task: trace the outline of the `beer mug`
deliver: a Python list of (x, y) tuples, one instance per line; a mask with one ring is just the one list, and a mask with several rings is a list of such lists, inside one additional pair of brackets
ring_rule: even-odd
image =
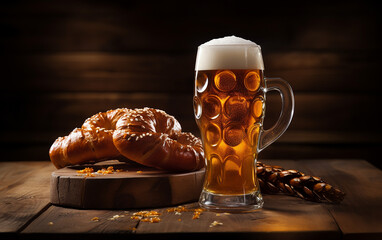
[[(193, 103), (195, 119), (200, 131), (205, 152), (206, 170), (203, 188), (199, 201), (200, 206), (207, 209), (222, 211), (249, 211), (263, 207), (263, 199), (260, 191), (256, 173), (256, 164), (258, 153), (268, 146), (283, 134), (291, 122), (294, 109), (294, 97), (290, 85), (285, 81), (279, 78), (264, 78), (264, 66), (260, 46), (247, 40), (233, 36), (212, 40), (199, 46), (196, 59), (195, 72), (195, 83)], [(270, 91), (279, 91), (282, 101), (282, 108), (280, 116), (274, 126), (267, 130), (263, 129), (263, 121), (265, 114), (266, 93)]]

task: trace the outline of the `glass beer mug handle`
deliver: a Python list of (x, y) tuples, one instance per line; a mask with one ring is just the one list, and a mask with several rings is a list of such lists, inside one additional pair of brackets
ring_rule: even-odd
[(266, 130), (262, 129), (259, 140), (258, 151), (260, 152), (268, 146), (275, 141), (285, 132), (289, 125), (292, 119), (294, 111), (294, 95), (291, 86), (284, 80), (280, 78), (265, 78), (267, 87), (265, 92), (272, 91), (278, 91), (281, 96), (282, 104), (281, 113), (275, 125), (270, 128)]

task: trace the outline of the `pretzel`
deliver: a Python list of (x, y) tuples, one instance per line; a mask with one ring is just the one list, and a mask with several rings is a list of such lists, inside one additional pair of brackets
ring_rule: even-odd
[(123, 109), (110, 110), (106, 112), (102, 112), (94, 115), (86, 120), (83, 124), (81, 128), (76, 128), (67, 136), (57, 138), (52, 145), (49, 152), (50, 158), (56, 168), (62, 168), (66, 166), (85, 163), (95, 161), (100, 161), (109, 158), (120, 156), (119, 152), (115, 147), (113, 143), (113, 133), (115, 129), (116, 123), (122, 116), (128, 113), (131, 109), (121, 108)]
[(204, 153), (201, 140), (190, 133), (185, 133), (181, 132), (181, 127), (179, 123), (174, 117), (167, 114), (163, 111), (150, 108), (136, 109), (121, 117), (118, 121), (113, 136), (114, 144), (123, 156), (144, 165), (167, 170), (182, 171), (191, 171), (199, 169), (204, 166)]
[(149, 108), (131, 110), (123, 108), (99, 113), (87, 119), (83, 124), (81, 128), (76, 128), (67, 136), (58, 138), (52, 145), (49, 152), (51, 160), (57, 168), (61, 168), (70, 165), (80, 164), (99, 161), (121, 156), (122, 155), (129, 159), (144, 165), (167, 170), (184, 171), (190, 171), (199, 169), (204, 166), (204, 152), (202, 146), (201, 140), (190, 133), (185, 133), (181, 132), (181, 127), (178, 121), (173, 117), (160, 110)]

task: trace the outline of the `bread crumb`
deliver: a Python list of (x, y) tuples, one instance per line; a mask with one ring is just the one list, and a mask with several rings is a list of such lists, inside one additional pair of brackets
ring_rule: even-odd
[(200, 218), (200, 214), (204, 211), (202, 208), (196, 208), (198, 209), (194, 209), (194, 214), (192, 219), (199, 219)]
[(93, 217), (91, 220), (91, 221), (96, 222), (100, 221), (99, 220), (99, 217)]
[[(93, 167), (87, 167), (81, 170), (79, 170), (76, 172), (80, 174), (78, 175), (84, 175), (86, 177), (95, 177), (97, 175), (102, 175), (113, 174), (115, 172), (113, 166), (109, 166), (106, 170), (106, 168), (102, 168), (102, 169), (95, 172)], [(118, 172), (122, 170), (117, 170)]]
[(212, 227), (224, 225), (223, 224), (222, 222), (215, 221), (211, 223), (209, 227)]
[(201, 212), (194, 212), (192, 219), (194, 220), (195, 219), (199, 219), (200, 217)]
[(81, 175), (85, 175), (85, 177), (92, 177), (96, 176), (94, 174), (94, 169), (90, 167), (87, 167), (81, 170), (78, 170), (77, 173), (79, 173)]
[(98, 174), (106, 175), (108, 174), (112, 174), (114, 173), (114, 169), (113, 166), (109, 166), (107, 169), (103, 168), (102, 169), (97, 171)]
[(54, 223), (53, 222), (49, 222), (48, 225), (54, 225)]
[(108, 219), (108, 220), (112, 220), (113, 221), (119, 218), (124, 217), (126, 216), (122, 215), (114, 215), (113, 217)]
[(162, 220), (158, 217), (161, 215), (159, 212), (153, 210), (151, 211), (141, 211), (133, 213), (133, 216), (131, 216), (131, 219), (140, 220), (143, 222), (157, 223), (161, 221)]
[(189, 209), (183, 206), (177, 206), (179, 207), (169, 208), (168, 207), (167, 212), (174, 212), (176, 216), (177, 215), (181, 215), (182, 212), (194, 212), (192, 219), (199, 219), (201, 214), (204, 210), (205, 209), (199, 208), (193, 209)]
[(177, 213), (189, 211), (189, 209), (187, 209), (183, 206), (177, 206), (179, 207), (169, 208), (168, 207), (167, 212), (174, 212), (176, 213), (179, 212)]

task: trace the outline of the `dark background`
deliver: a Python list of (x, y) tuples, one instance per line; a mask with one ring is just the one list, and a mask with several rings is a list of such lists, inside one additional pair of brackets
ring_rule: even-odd
[[(57, 137), (66, 135), (76, 127), (80, 127), (85, 119), (98, 112), (119, 107), (131, 108), (148, 106), (162, 109), (174, 116), (180, 121), (185, 131), (190, 131), (198, 135), (198, 130), (194, 120), (192, 104), (194, 77), (194, 68), (197, 46), (213, 38), (234, 35), (249, 39), (262, 46), (266, 75), (282, 77), (292, 85), (296, 101), (295, 116), (289, 129), (279, 140), (261, 153), (260, 158), (298, 159), (323, 158), (363, 158), (381, 168), (382, 162), (379, 152), (381, 148), (380, 106), (381, 28), (381, 10), (375, 1), (326, 1), (282, 2), (264, 1), (168, 2), (161, 1), (151, 4), (139, 1), (12, 1), (0, 4), (1, 100), (2, 110), (0, 142), (1, 161), (26, 160), (49, 160), (48, 152), (50, 146)], [(277, 119), (280, 109), (279, 96), (273, 95), (268, 98), (265, 126), (270, 127)]]

